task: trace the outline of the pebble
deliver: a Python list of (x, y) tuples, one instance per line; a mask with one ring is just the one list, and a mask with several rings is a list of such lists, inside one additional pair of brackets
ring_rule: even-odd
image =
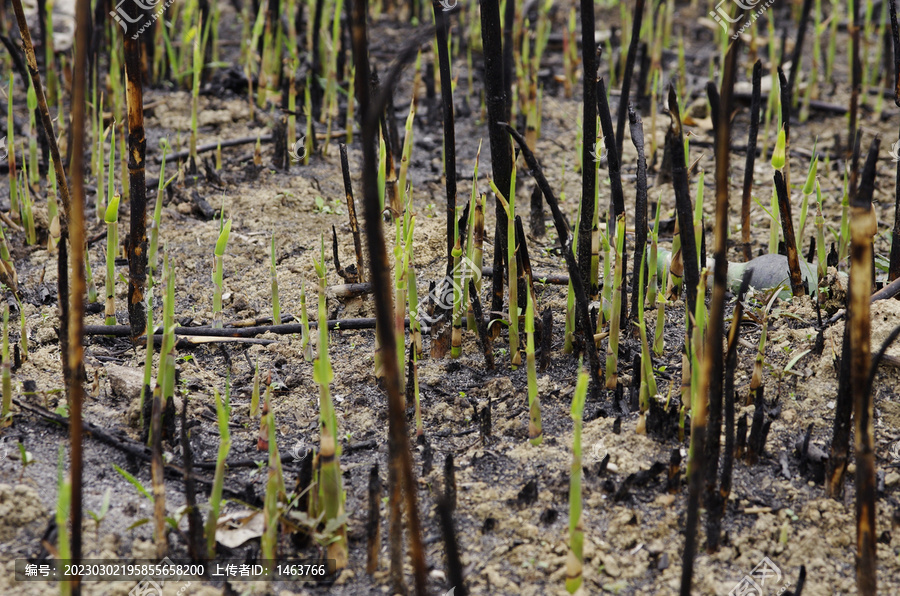
[(885, 476), (885, 486), (892, 487), (900, 483), (900, 472), (892, 471)]

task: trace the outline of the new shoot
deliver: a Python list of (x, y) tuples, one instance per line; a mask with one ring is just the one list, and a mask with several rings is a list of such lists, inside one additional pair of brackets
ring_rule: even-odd
[(569, 499), (569, 549), (566, 567), (566, 590), (570, 593), (575, 593), (582, 584), (583, 556), (582, 493), (582, 443), (581, 439), (583, 411), (589, 382), (589, 374), (582, 369), (579, 375), (571, 408), (571, 414), (573, 421), (573, 455), (570, 478)]
[[(531, 292), (526, 290), (526, 307), (525, 320), (526, 342), (526, 354), (528, 385), (529, 417), (529, 439), (532, 445), (540, 445), (543, 439), (540, 402), (537, 384), (534, 339), (535, 332), (534, 311), (535, 306), (532, 300)], [(527, 282), (526, 288), (530, 286), (530, 278)]]
[(115, 261), (118, 251), (118, 209), (120, 201), (120, 195), (116, 193), (108, 204), (105, 215), (105, 222), (107, 226), (106, 282), (105, 325), (116, 325), (115, 300)]
[(224, 256), (233, 220), (229, 219), (225, 224), (221, 231), (215, 246), (214, 253), (214, 270), (212, 278), (215, 285), (213, 304), (213, 317), (212, 328), (223, 328), (222, 311), (222, 298), (224, 289), (223, 276), (223, 268)]

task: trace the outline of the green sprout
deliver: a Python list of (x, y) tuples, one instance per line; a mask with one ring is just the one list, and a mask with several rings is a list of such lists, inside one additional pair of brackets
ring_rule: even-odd
[(117, 193), (112, 196), (105, 213), (105, 222), (107, 226), (106, 283), (105, 325), (116, 325), (115, 298), (115, 261), (118, 251), (118, 210), (121, 196)]
[(230, 218), (224, 225), (220, 233), (214, 249), (214, 270), (212, 279), (215, 285), (213, 304), (213, 328), (223, 328), (222, 313), (222, 297), (224, 289), (223, 276), (223, 265), (226, 248), (232, 225), (232, 221)]

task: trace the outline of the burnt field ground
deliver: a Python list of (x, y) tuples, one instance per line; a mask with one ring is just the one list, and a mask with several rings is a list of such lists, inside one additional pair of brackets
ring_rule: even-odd
[[(900, 322), (894, 279), (900, 273), (897, 73), (890, 4), (809, 2), (759, 3), (745, 13), (737, 3), (631, 2), (458, 3), (306, 2), (158, 4), (142, 13), (126, 2), (94, 10), (95, 24), (75, 27), (76, 4), (54, 5), (52, 37), (34, 9), (22, 6), (71, 198), (56, 173), (13, 4), (0, 11), (4, 39), (0, 160), (0, 279), (9, 311), (0, 438), (0, 592), (25, 595), (78, 590), (64, 583), (16, 580), (15, 559), (41, 563), (76, 556), (90, 560), (335, 561), (342, 569), (322, 581), (158, 581), (163, 594), (465, 594), (738, 594), (756, 581), (762, 594), (870, 594), (873, 568), (880, 593), (900, 593), (900, 345), (886, 346)], [(82, 594), (153, 593), (132, 581), (84, 581)], [(94, 299), (77, 288), (85, 267), (59, 261), (62, 246), (78, 257), (79, 219)], [(495, 187), (508, 204), (512, 163), (520, 232), (507, 224)], [(71, 345), (76, 374), (63, 374), (65, 326), (84, 323)], [(148, 361), (146, 324), (137, 312), (149, 299), (156, 336)], [(689, 281), (706, 267), (706, 284), (691, 315)], [(61, 288), (86, 307), (60, 319)], [(739, 297), (742, 266), (755, 257), (752, 287)], [(714, 280), (714, 254), (729, 262), (728, 279)], [(386, 354), (385, 338), (403, 341), (402, 361)], [(151, 253), (138, 300), (129, 289)], [(594, 366), (586, 394), (576, 392), (580, 374)], [(80, 410), (83, 452), (71, 440)], [(583, 83), (590, 61), (603, 84)], [(390, 519), (394, 502), (402, 513), (402, 535)], [(480, 300), (462, 301), (471, 278)], [(646, 251), (647, 284), (635, 271)], [(522, 134), (525, 152), (500, 122)], [(533, 351), (526, 340), (533, 301)], [(79, 67), (78, 39), (90, 44)], [(416, 322), (424, 323), (416, 359)]]

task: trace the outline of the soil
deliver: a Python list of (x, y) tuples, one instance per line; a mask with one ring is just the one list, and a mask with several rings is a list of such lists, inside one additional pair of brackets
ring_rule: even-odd
[[(453, 455), (458, 493), (454, 520), (470, 594), (564, 594), (572, 436), (571, 405), (578, 359), (562, 352), (566, 287), (536, 283), (538, 307), (554, 312), (550, 366), (538, 376), (545, 442), (537, 448), (529, 444), (526, 368), (511, 369), (505, 330), (493, 345), (497, 368), (488, 372), (475, 335), (466, 331), (460, 358), (424, 359), (420, 364), (421, 405), (426, 444), (416, 443), (412, 408), (408, 413), (431, 593), (450, 593), (435, 502), (444, 485), (443, 462)], [(777, 300), (769, 317), (763, 381), (772, 425), (759, 463), (736, 461), (719, 552), (707, 554), (702, 534), (695, 566), (693, 594), (726, 594), (767, 557), (780, 571), (768, 594), (796, 587), (801, 565), (806, 568), (805, 594), (855, 594), (855, 493), (852, 461), (842, 500), (826, 499), (821, 477), (800, 457), (799, 444), (811, 427), (811, 446), (827, 453), (831, 439), (843, 321), (824, 329), (824, 350), (816, 354), (816, 311), (810, 298)], [(274, 231), (282, 311), (299, 315), (303, 283), (313, 318), (316, 276), (312, 264), (324, 233), (329, 286), (341, 284), (330, 253), (331, 227), (335, 226), (341, 265), (355, 263), (336, 140), (326, 151), (284, 172), (272, 167), (273, 145), (261, 144), (262, 166), (254, 165), (254, 144), (225, 149), (216, 181), (180, 176), (165, 194), (160, 237), (176, 270), (176, 318), (181, 326), (206, 324), (212, 319), (212, 253), (220, 221), (198, 216), (195, 195), (234, 221), (225, 259), (225, 321), (270, 316), (269, 245)], [(618, 403), (606, 389), (587, 402), (584, 418), (584, 584), (579, 594), (675, 594), (680, 587), (687, 498), (684, 464), (671, 493), (664, 472), (634, 483), (631, 475), (668, 465), (673, 448), (687, 458), (688, 438), (637, 434), (638, 414), (630, 406), (638, 339), (624, 332), (618, 370), (626, 398)], [(55, 584), (14, 582), (14, 558), (53, 558), (59, 450), (67, 442), (67, 427), (35, 414), (34, 407), (57, 410), (65, 401), (57, 335), (56, 257), (44, 245), (26, 246), (23, 233), (6, 231), (19, 275), (29, 346), (28, 358), (12, 373), (16, 397), (33, 408), (14, 407), (13, 423), (0, 438), (0, 593), (48, 594), (59, 589)], [(299, 335), (265, 334), (271, 345), (209, 344), (178, 350), (177, 411), (186, 402), (195, 462), (214, 463), (219, 443), (212, 393), (231, 379), (231, 461), (267, 459), (257, 448), (258, 421), (248, 415), (254, 367), (273, 377), (277, 441), (289, 486), (295, 483), (305, 448), (318, 446), (318, 390)], [(217, 583), (165, 586), (165, 593), (389, 594), (387, 528), (383, 527), (380, 565), (374, 576), (365, 574), (368, 472), (376, 463), (387, 482), (387, 400), (373, 373), (374, 330), (335, 330), (330, 343), (350, 545), (350, 564), (333, 583), (300, 585), (235, 582), (231, 593)], [(84, 442), (84, 511), (99, 512), (107, 489), (111, 492), (111, 509), (99, 524), (85, 514), (84, 551), (87, 558), (155, 558), (151, 524), (153, 505), (112, 467), (116, 464), (150, 488), (150, 465), (89, 435)], [(900, 488), (900, 371), (891, 360), (874, 376), (879, 589), (900, 594)], [(414, 258), (420, 287), (443, 276), (446, 246), (440, 103), (421, 95), (410, 172), (416, 217)], [(93, 335), (85, 343), (86, 390), (84, 419), (114, 436), (140, 440), (138, 392), (146, 351), (127, 340)], [(551, 46), (545, 58), (543, 121), (536, 152), (570, 222), (574, 222), (582, 185), (575, 161), (581, 104), (579, 82), (571, 99), (552, 78), (562, 73), (561, 51)], [(847, 127), (845, 117), (813, 109), (809, 120), (791, 126), (794, 197), (797, 201), (813, 144), (830, 159), (818, 167), (828, 226), (839, 227)], [(489, 192), (490, 155), (485, 117), (479, 110), (482, 50), (473, 48), (475, 90), (469, 100), (465, 51), (454, 60), (459, 197), (469, 197), (475, 156), (482, 138), (478, 192)], [(252, 120), (245, 93), (226, 89), (221, 71), (205, 84), (200, 100), (200, 144), (271, 133), (272, 118), (257, 109)], [(190, 93), (165, 87), (145, 88), (148, 178), (158, 176), (159, 139), (186, 146), (191, 124)], [(704, 105), (708, 61), (719, 52), (712, 38), (717, 26), (699, 9), (678, 5), (674, 27), (684, 35), (689, 102)], [(665, 352), (653, 360), (661, 397), (678, 394), (685, 308), (681, 300), (666, 308)], [(241, 517), (262, 506), (266, 479), (264, 465), (228, 468), (223, 514)], [(875, 253), (887, 256), (894, 213), (894, 163), (883, 159), (879, 163), (873, 204), (879, 225)], [(696, 116), (690, 156), (706, 174), (704, 213), (708, 244), (712, 237), (714, 183), (711, 128)], [(740, 415), (752, 418), (756, 405), (744, 406), (761, 331), (759, 323), (748, 319), (742, 327), (735, 381)], [(372, 61), (385, 73), (392, 57), (416, 27), (380, 16), (370, 30)], [(565, 272), (551, 220), (546, 214), (541, 235), (526, 226), (532, 266), (537, 272)], [(873, 94), (860, 112), (864, 150), (874, 135), (895, 139), (894, 109), (886, 98), (884, 118), (877, 118)], [(739, 261), (739, 204), (745, 156), (732, 153), (729, 260)], [(839, 30), (834, 88), (822, 87), (821, 102), (848, 104), (847, 33)], [(886, 299), (871, 306), (873, 352), (900, 321), (900, 302)], [(669, 116), (661, 112), (653, 131), (648, 109), (642, 109), (653, 186)], [(374, 317), (372, 297), (330, 298), (329, 319)], [(634, 211), (635, 151), (628, 136), (622, 160), (627, 214)], [(756, 159), (753, 194), (766, 206), (773, 191), (768, 157)], [(768, 247), (769, 216), (755, 203), (752, 211), (753, 255)], [(410, 67), (394, 90), (401, 133), (413, 84)], [(88, 245), (95, 285), (103, 296), (105, 239)], [(362, 156), (357, 134), (347, 150), (360, 214)], [(322, 556), (316, 544), (298, 549), (288, 536), (280, 537), (279, 555), (295, 559)], [(166, 478), (166, 508), (173, 517), (185, 501), (182, 481)], [(258, 538), (218, 550), (221, 558), (259, 557)], [(240, 40), (240, 16), (224, 4), (221, 40)], [(670, 184), (649, 188), (665, 219), (675, 211)], [(128, 594), (133, 583), (86, 583), (85, 594)], [(737, 145), (746, 141), (749, 109), (739, 101), (733, 129)], [(822, 305), (823, 320), (840, 307), (841, 281), (831, 269), (831, 301)], [(535, 180), (522, 167), (517, 202), (527, 206)], [(619, 8), (598, 8), (599, 30), (619, 23)], [(187, 558), (184, 536), (173, 531), (169, 540), (172, 558)], [(104, 232), (88, 193), (89, 239)], [(553, 33), (563, 32), (570, 1), (553, 10)], [(125, 282), (116, 282), (119, 323), (126, 324)], [(493, 208), (487, 210), (485, 262), (493, 252)], [(665, 85), (677, 68), (677, 51), (664, 53)], [(40, 237), (46, 238), (46, 205), (41, 198), (36, 206)], [(610, 194), (604, 161), (599, 174), (601, 206)], [(775, 22), (794, 23), (781, 6), (768, 9)], [(166, 445), (167, 458), (181, 462), (181, 446)], [(489, 403), (492, 426), (488, 437), (480, 430)], [(803, 91), (810, 75), (806, 59), (797, 84)], [(764, 308), (758, 293), (747, 300), (750, 312)], [(747, 82), (751, 60), (744, 55), (739, 79)], [(16, 97), (16, 117), (28, 118), (24, 101)], [(0, 188), (0, 208), (9, 209), (8, 189)], [(649, 155), (651, 133), (661, 144), (656, 156)], [(23, 444), (31, 463), (23, 467), (17, 443)], [(647, 311), (648, 333), (652, 338), (656, 312)], [(103, 314), (89, 314), (85, 324), (103, 324)], [(604, 53), (599, 74), (608, 77), (609, 59)], [(127, 222), (130, 204), (123, 203), (119, 222)], [(199, 502), (206, 503), (208, 487), (200, 485)], [(394, 238), (393, 223), (385, 223), (385, 236)], [(900, 344), (886, 352), (900, 359)], [(225, 60), (238, 59), (230, 45)], [(790, 24), (788, 49), (796, 32)], [(432, 60), (430, 44), (422, 63)], [(671, 232), (660, 243), (670, 248)]]

